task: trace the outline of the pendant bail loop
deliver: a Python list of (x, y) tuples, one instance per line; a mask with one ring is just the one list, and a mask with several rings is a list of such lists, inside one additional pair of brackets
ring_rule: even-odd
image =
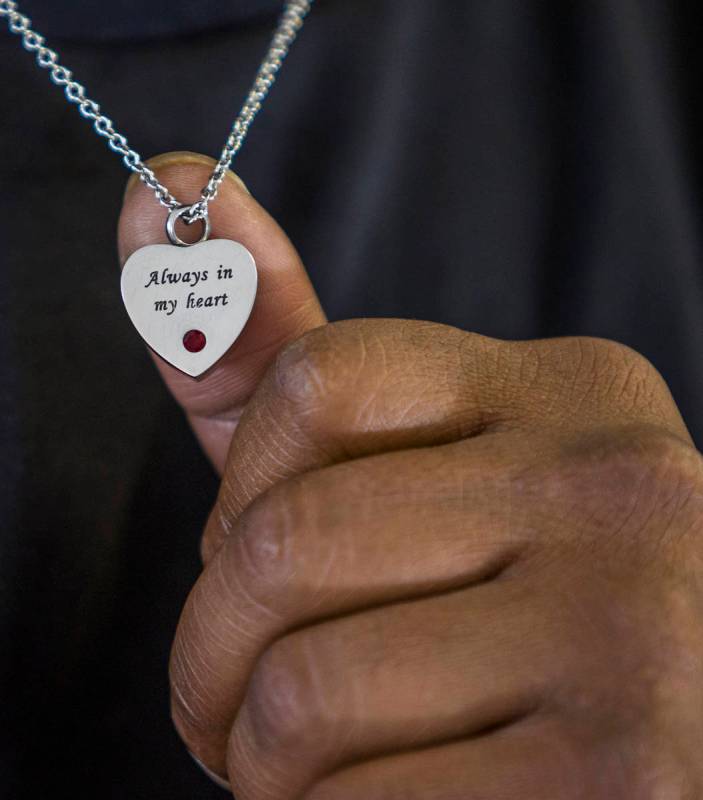
[[(179, 218), (191, 211), (193, 207), (192, 205), (181, 205), (172, 209), (169, 214), (166, 223), (166, 233), (169, 240), (172, 244), (181, 247), (186, 247), (206, 241), (210, 233), (210, 221), (207, 212), (199, 218), (203, 224), (203, 231), (200, 239), (194, 242), (187, 242), (181, 239), (176, 232), (176, 224)], [(188, 222), (187, 217), (183, 221), (188, 225), (193, 224), (195, 220)]]

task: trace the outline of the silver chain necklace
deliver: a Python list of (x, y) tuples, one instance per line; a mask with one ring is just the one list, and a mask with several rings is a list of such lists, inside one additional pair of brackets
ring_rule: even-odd
[[(222, 239), (208, 241), (210, 230), (208, 205), (214, 198), (274, 82), (290, 47), (296, 38), (314, 0), (287, 0), (267, 52), (210, 177), (198, 200), (190, 205), (180, 203), (129, 145), (126, 137), (116, 131), (111, 120), (101, 112), (100, 105), (88, 97), (84, 86), (73, 78), (71, 71), (59, 63), (58, 53), (45, 46), (45, 38), (31, 28), (31, 20), (20, 12), (16, 0), (0, 0), (0, 18), (6, 17), (9, 32), (21, 36), (23, 48), (35, 54), (37, 65), (49, 71), (50, 80), (63, 88), (67, 101), (78, 106), (79, 114), (91, 121), (96, 134), (107, 139), (109, 148), (121, 156), (123, 163), (153, 191), (157, 199), (169, 212), (166, 222), (166, 232), (171, 245), (150, 245), (135, 252), (127, 261), (122, 272), (122, 295), (130, 318), (146, 343), (166, 361), (192, 377), (198, 377), (215, 364), (230, 348), (248, 320), (256, 295), (257, 275), (254, 258), (242, 244)], [(200, 219), (203, 224), (202, 237), (192, 245), (179, 238), (175, 224), (180, 218), (188, 225)], [(209, 293), (201, 293), (207, 283)]]

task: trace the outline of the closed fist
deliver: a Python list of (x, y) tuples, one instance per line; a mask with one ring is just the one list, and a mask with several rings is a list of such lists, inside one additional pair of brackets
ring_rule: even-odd
[(703, 791), (703, 584), (702, 580), (703, 466), (663, 380), (645, 358), (613, 342), (582, 338), (521, 342), (500, 342), (439, 325), (398, 320), (361, 320), (322, 326), (284, 347), (244, 409), (229, 450), (219, 495), (203, 536), (204, 570), (188, 599), (175, 638), (170, 665), (173, 719), (188, 748), (207, 768), (228, 781), (237, 800), (544, 800), (550, 798), (694, 798)]

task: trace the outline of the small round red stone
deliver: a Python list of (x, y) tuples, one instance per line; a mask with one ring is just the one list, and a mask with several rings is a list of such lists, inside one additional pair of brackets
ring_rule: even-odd
[(193, 353), (201, 352), (206, 344), (206, 337), (200, 330), (192, 329), (185, 334), (183, 338), (183, 344), (186, 350)]

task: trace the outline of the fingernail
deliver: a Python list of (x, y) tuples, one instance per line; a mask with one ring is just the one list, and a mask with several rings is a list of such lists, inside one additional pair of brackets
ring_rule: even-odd
[[(198, 153), (187, 151), (173, 151), (154, 156), (143, 163), (154, 171), (164, 167), (174, 165), (194, 165), (205, 166), (210, 169), (214, 168), (216, 161), (211, 157)], [(126, 197), (133, 187), (141, 182), (138, 174), (133, 172), (127, 181), (123, 197)], [(242, 179), (232, 170), (228, 170), (225, 177), (233, 179), (247, 194), (251, 194)]]
[(195, 762), (208, 777), (217, 785), (221, 788), (227, 791), (231, 791), (231, 787), (228, 781), (224, 779), (212, 771), (207, 767), (194, 755), (189, 750), (189, 753)]

